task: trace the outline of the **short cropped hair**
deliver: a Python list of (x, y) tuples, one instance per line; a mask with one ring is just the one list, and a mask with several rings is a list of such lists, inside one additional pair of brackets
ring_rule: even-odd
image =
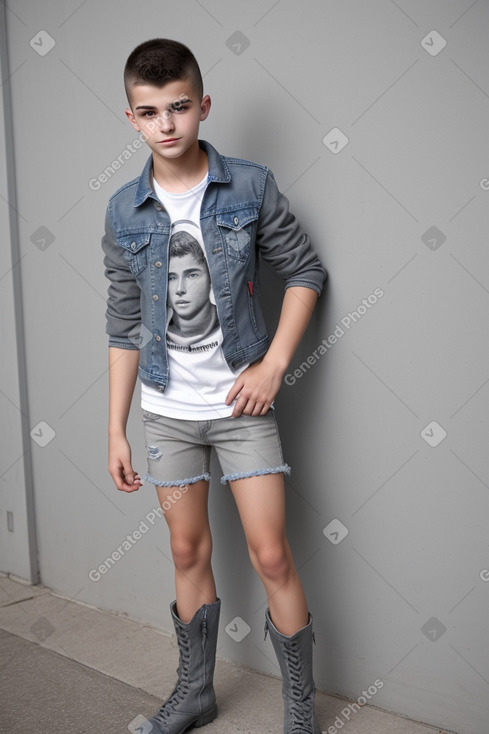
[(124, 70), (124, 83), (127, 97), (130, 103), (130, 89), (131, 85), (149, 84), (160, 87), (169, 82), (178, 80), (189, 79), (195, 88), (199, 96), (199, 102), (203, 95), (203, 82), (199, 66), (195, 57), (188, 47), (179, 42), (168, 39), (156, 38), (142, 43), (136, 47), (128, 57)]
[(171, 236), (169, 253), (169, 257), (182, 257), (188, 254), (193, 255), (197, 262), (201, 265), (207, 265), (204, 253), (198, 241), (189, 233), (185, 231), (179, 231)]

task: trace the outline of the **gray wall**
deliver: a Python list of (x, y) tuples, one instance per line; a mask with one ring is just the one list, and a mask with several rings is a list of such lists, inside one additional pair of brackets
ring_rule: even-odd
[[(486, 0), (275, 2), (207, 0), (176, 3), (61, 0), (19, 0), (5, 8), (9, 60), (1, 62), (7, 126), (5, 149), (10, 150), (8, 182), (2, 170), (0, 207), (3, 239), (0, 287), (2, 351), (0, 569), (35, 582), (39, 562), (40, 581), (63, 595), (170, 630), (167, 606), (173, 598), (173, 573), (165, 521), (152, 519), (157, 497), (150, 485), (135, 495), (121, 495), (112, 485), (106, 469), (107, 353), (104, 316), (106, 287), (100, 245), (106, 201), (117, 187), (140, 172), (148, 153), (139, 150), (99, 188), (91, 182), (137, 138), (125, 120), (121, 76), (124, 60), (137, 43), (160, 34), (187, 42), (199, 58), (214, 106), (201, 134), (224, 152), (270, 164), (330, 272), (330, 281), (277, 401), (285, 454), (294, 471), (288, 485), (288, 531), (316, 624), (315, 672), (318, 688), (356, 699), (372, 685), (371, 704), (464, 734), (487, 733), (489, 669), (488, 603), (487, 322), (489, 285), (487, 246), (489, 179), (487, 132), (489, 125), (489, 6)], [(269, 640), (263, 643), (264, 592), (252, 571), (230, 491), (214, 482), (211, 497), (215, 568), (223, 609), (219, 655), (269, 673), (278, 674)], [(88, 577), (139, 525), (144, 533), (100, 581)], [(137, 469), (145, 471), (137, 393), (129, 429)], [(265, 280), (271, 323), (278, 313), (272, 301), (282, 290), (268, 271)], [(7, 510), (14, 514), (14, 532), (7, 531)]]

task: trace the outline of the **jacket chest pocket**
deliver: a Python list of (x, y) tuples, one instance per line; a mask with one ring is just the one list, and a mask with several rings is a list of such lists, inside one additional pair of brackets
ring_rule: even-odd
[(229, 256), (234, 259), (244, 262), (248, 259), (251, 247), (255, 240), (256, 228), (258, 217), (258, 209), (255, 207), (250, 207), (219, 214), (217, 216), (217, 223), (219, 227), (224, 245)]
[(149, 245), (151, 237), (151, 233), (139, 233), (120, 237), (119, 242), (124, 249), (126, 259), (129, 265), (131, 272), (135, 275), (139, 275), (148, 263), (148, 259)]

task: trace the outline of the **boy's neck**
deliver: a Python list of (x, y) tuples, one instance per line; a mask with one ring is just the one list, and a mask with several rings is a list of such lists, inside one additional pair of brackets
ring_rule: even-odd
[(163, 159), (158, 157), (153, 154), (153, 175), (158, 184), (165, 190), (174, 193), (182, 193), (192, 188), (201, 182), (208, 170), (208, 158), (206, 153), (200, 147), (197, 140), (196, 144), (191, 148), (182, 156), (174, 160)]

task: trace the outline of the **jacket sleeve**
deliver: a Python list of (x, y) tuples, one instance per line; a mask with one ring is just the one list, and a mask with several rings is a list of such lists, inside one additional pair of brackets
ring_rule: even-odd
[(109, 281), (106, 315), (106, 332), (109, 336), (109, 346), (127, 349), (139, 349), (139, 337), (141, 317), (140, 308), (140, 290), (125, 259), (123, 249), (115, 242), (115, 234), (110, 215), (110, 204), (107, 210), (105, 224), (105, 233), (102, 239), (102, 248), (105, 254), (104, 258), (105, 274)]
[(267, 175), (258, 225), (257, 242), (262, 257), (273, 267), (276, 272), (285, 282), (285, 288), (293, 286), (301, 286), (310, 288), (320, 294), (324, 283), (327, 277), (327, 272), (320, 262), (312, 247), (309, 236), (302, 231), (296, 218), (289, 210), (289, 201), (278, 189), (274, 176), (270, 170)]

